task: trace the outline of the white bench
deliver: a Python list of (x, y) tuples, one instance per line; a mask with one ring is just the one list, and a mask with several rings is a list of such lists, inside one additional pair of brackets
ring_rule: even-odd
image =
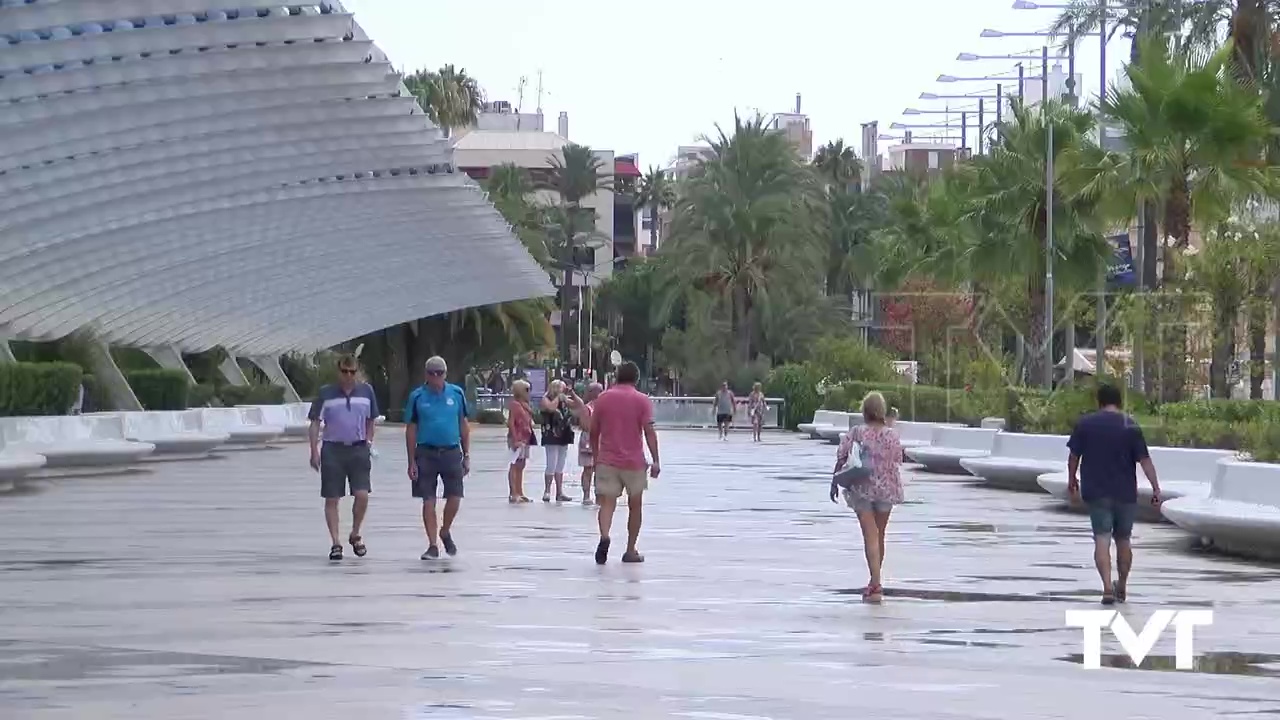
[(989, 455), (998, 431), (991, 429), (943, 426), (937, 429), (934, 435), (932, 445), (908, 448), (904, 452), (911, 461), (921, 464), (929, 472), (952, 474), (968, 474), (959, 462), (961, 458), (971, 458)]
[(129, 440), (149, 443), (155, 446), (155, 452), (146, 459), (154, 461), (206, 458), (215, 449), (231, 440), (227, 432), (205, 432), (191, 411), (157, 411), (153, 412), (122, 412), (117, 416), (122, 425), (124, 437)]
[(798, 429), (809, 434), (812, 439), (819, 439), (823, 437), (820, 431), (825, 430), (829, 432), (833, 429), (838, 429), (841, 434), (850, 428), (849, 413), (843, 412), (823, 410), (816, 410), (812, 423), (799, 423)]
[(995, 437), (990, 454), (985, 457), (962, 458), (958, 461), (964, 469), (995, 487), (1028, 492), (1042, 492), (1037, 479), (1047, 473), (1065, 472), (1068, 452), (1066, 444), (1069, 438), (1065, 435), (1046, 435), (998, 432)]
[[(308, 434), (310, 423), (306, 416), (307, 412), (304, 408), (299, 419), (297, 405), (306, 405), (299, 403), (287, 405), (265, 405), (239, 406), (245, 410), (249, 410), (250, 421), (257, 419), (259, 424), (283, 427), (284, 431), (281, 439), (290, 440), (305, 440)], [(252, 411), (256, 411), (258, 415), (254, 416)]]
[(43, 456), (46, 462), (40, 469), (30, 469), (29, 475), (39, 477), (116, 473), (126, 470), (155, 451), (155, 446), (149, 443), (126, 440), (119, 419), (108, 415), (84, 415), (80, 416), (12, 417), (0, 418), (0, 436), (8, 453)]
[(893, 426), (899, 435), (900, 445), (905, 449), (923, 447), (932, 445), (935, 435), (940, 428), (947, 427), (964, 427), (963, 425), (951, 423), (937, 423), (910, 421), (900, 421), (895, 422)]
[(285, 431), (282, 426), (263, 424), (260, 413), (254, 412), (253, 408), (233, 408), (209, 408), (185, 411), (198, 414), (200, 426), (204, 432), (215, 433), (226, 433), (229, 437), (229, 442), (219, 448), (223, 450), (246, 450), (270, 447), (269, 443), (281, 437)]
[[(1238, 453), (1228, 450), (1158, 447), (1150, 447), (1149, 452), (1156, 469), (1164, 500), (1184, 497), (1207, 498), (1222, 461), (1235, 459)], [(1066, 470), (1038, 476), (1036, 484), (1055, 497), (1069, 504), (1072, 509), (1083, 512), (1084, 506), (1071, 498), (1068, 491), (1068, 478)], [(1150, 505), (1151, 495), (1150, 486), (1139, 468), (1137, 474), (1139, 517), (1145, 520), (1156, 521), (1161, 519), (1161, 512)]]
[(13, 489), (16, 482), (21, 480), (40, 470), (46, 465), (47, 461), (44, 456), (18, 448), (7, 447), (4, 442), (3, 437), (0, 437), (0, 492), (7, 492)]
[(987, 429), (991, 429), (1004, 430), (1007, 424), (1005, 418), (991, 417), (985, 417), (980, 423), (979, 427)]
[(1280, 465), (1232, 460), (1218, 462), (1209, 494), (1205, 497), (1184, 496), (1166, 501), (1161, 508), (1165, 517), (1181, 528), (1201, 538), (1208, 544), (1229, 552), (1270, 560), (1280, 559)]

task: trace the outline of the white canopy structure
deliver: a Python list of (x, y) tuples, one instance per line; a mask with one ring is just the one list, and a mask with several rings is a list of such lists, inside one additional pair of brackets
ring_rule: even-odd
[(458, 308), (552, 294), (550, 282), (479, 188), (453, 167), (450, 146), (401, 83), (388, 61), (338, 1), (287, 4), (246, 0), (0, 0), (0, 337), (51, 340), (85, 329), (104, 342), (167, 350), (170, 357), (220, 346), (235, 354), (257, 358), (320, 349), (393, 324)]

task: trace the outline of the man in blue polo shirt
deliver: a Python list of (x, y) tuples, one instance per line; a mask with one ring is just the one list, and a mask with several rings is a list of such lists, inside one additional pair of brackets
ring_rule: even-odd
[(367, 551), (361, 536), (361, 529), (366, 513), (371, 486), (370, 477), (371, 466), (370, 443), (373, 438), (378, 406), (372, 386), (357, 381), (358, 361), (354, 356), (345, 355), (338, 361), (339, 383), (321, 387), (309, 411), (310, 466), (321, 474), (321, 494), (324, 499), (326, 521), (331, 539), (330, 560), (340, 560), (343, 556), (343, 547), (339, 538), (339, 501), (346, 493), (348, 483), (353, 497), (353, 526), (348, 540), (357, 556), (363, 557)]
[[(422, 556), (423, 560), (439, 558), (437, 542), (442, 543), (447, 554), (455, 555), (458, 550), (450, 532), (463, 496), (463, 477), (469, 473), (469, 431), (467, 402), (463, 388), (445, 381), (447, 366), (443, 358), (434, 355), (425, 363), (426, 383), (410, 393), (405, 410), (407, 461), (413, 496), (422, 499), (422, 515), (429, 546)], [(442, 481), (445, 504), (442, 520), (438, 522), (435, 510), (438, 480)]]

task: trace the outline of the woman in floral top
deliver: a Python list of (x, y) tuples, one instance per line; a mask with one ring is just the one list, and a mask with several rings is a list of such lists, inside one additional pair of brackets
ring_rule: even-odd
[(523, 493), (523, 479), (525, 466), (530, 452), (529, 447), (537, 442), (533, 429), (532, 411), (529, 404), (530, 384), (523, 380), (516, 380), (512, 386), (512, 399), (508, 405), (508, 424), (507, 445), (511, 452), (508, 471), (509, 489), (509, 503), (514, 504), (531, 502)]
[(761, 383), (754, 383), (752, 391), (748, 398), (747, 409), (753, 432), (753, 441), (758, 442), (761, 440), (761, 434), (764, 416), (767, 410), (767, 405)]
[[(881, 393), (871, 392), (863, 399), (862, 410), (865, 424), (855, 427), (843, 438), (838, 450), (834, 474), (846, 465), (856, 442), (870, 454), (871, 477), (865, 481), (856, 483), (843, 493), (845, 501), (856, 513), (861, 529), (870, 580), (863, 593), (864, 601), (878, 602), (882, 600), (881, 570), (885, 551), (884, 546), (885, 532), (893, 506), (903, 503), (903, 489), (900, 472), (902, 449), (897, 431), (886, 423), (887, 410), (885, 401)], [(839, 489), (833, 477), (829, 497), (835, 503)]]

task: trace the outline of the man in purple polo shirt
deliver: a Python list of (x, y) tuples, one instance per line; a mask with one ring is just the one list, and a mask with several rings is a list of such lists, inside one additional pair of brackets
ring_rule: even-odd
[(371, 466), (370, 443), (373, 439), (378, 408), (376, 397), (370, 385), (357, 381), (358, 363), (354, 356), (344, 355), (338, 362), (340, 377), (339, 384), (323, 386), (312, 404), (309, 414), (310, 466), (321, 474), (321, 494), (324, 499), (325, 516), (331, 540), (330, 560), (342, 560), (343, 546), (340, 540), (339, 501), (346, 493), (348, 485), (353, 496), (353, 526), (348, 540), (357, 556), (362, 558), (367, 551), (361, 536), (361, 528), (366, 513), (371, 486), (370, 477)]

